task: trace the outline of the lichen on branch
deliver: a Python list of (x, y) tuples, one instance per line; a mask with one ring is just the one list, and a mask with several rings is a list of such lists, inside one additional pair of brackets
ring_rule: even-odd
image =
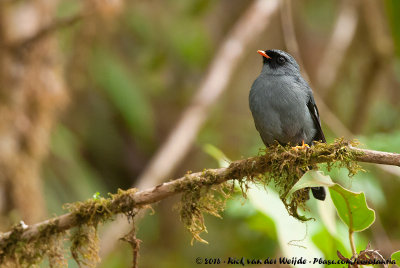
[[(83, 264), (82, 259), (91, 257), (90, 265), (94, 266), (98, 260), (97, 253), (97, 226), (108, 220), (112, 220), (114, 215), (122, 213), (131, 218), (138, 210), (176, 194), (183, 193), (179, 206), (181, 218), (185, 226), (193, 235), (194, 239), (204, 242), (200, 236), (201, 232), (206, 231), (203, 214), (207, 213), (218, 217), (225, 206), (225, 202), (233, 190), (233, 182), (237, 182), (244, 196), (251, 183), (266, 185), (273, 182), (276, 186), (289, 214), (302, 220), (307, 220), (298, 214), (298, 208), (304, 208), (308, 195), (308, 190), (302, 190), (295, 192), (292, 196), (288, 196), (289, 191), (305, 171), (311, 167), (316, 168), (318, 163), (327, 163), (328, 171), (333, 165), (349, 169), (349, 175), (353, 175), (361, 169), (357, 161), (363, 162), (396, 165), (400, 167), (400, 154), (381, 152), (356, 148), (357, 143), (338, 139), (332, 144), (318, 143), (307, 149), (295, 149), (278, 145), (269, 147), (264, 150), (257, 156), (232, 162), (228, 168), (209, 169), (196, 173), (188, 173), (184, 177), (158, 185), (152, 188), (140, 191), (136, 189), (120, 190), (115, 194), (111, 194), (108, 198), (96, 197), (87, 201), (70, 204), (66, 206), (71, 212), (46, 221), (27, 226), (22, 224), (15, 226), (11, 231), (0, 234), (0, 262), (27, 266), (39, 263), (47, 257), (51, 265), (56, 266), (64, 262), (62, 244), (64, 239), (68, 238), (72, 243), (72, 254), (78, 262)], [(68, 234), (67, 230), (77, 227), (76, 233)]]

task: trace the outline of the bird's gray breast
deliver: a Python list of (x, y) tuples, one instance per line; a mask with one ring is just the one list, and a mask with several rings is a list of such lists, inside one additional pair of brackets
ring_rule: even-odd
[(304, 80), (289, 76), (269, 76), (261, 74), (254, 82), (249, 95), (249, 103), (256, 127), (265, 145), (271, 145), (275, 140), (282, 144), (290, 144), (295, 145), (300, 144), (303, 140), (310, 145), (316, 133), (316, 129), (308, 108), (307, 104), (311, 91), (307, 85), (303, 82)]

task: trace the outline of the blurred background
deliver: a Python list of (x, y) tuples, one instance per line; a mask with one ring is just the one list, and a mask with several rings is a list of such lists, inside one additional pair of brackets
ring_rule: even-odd
[[(262, 60), (256, 50), (274, 48), (288, 51), (296, 57), (313, 88), (328, 143), (337, 137), (358, 138), (365, 148), (394, 152), (400, 152), (400, 2), (396, 0), (374, 1), (265, 0), (251, 1), (230, 0), (214, 1), (207, 0), (145, 1), (111, 0), (1, 0), (0, 5), (0, 227), (3, 232), (22, 219), (29, 224), (63, 213), (62, 204), (91, 198), (98, 191), (101, 196), (134, 186), (144, 189), (186, 173), (225, 165), (228, 159), (234, 160), (256, 155), (263, 145), (255, 128), (248, 105), (248, 94), (252, 83), (261, 70)], [(317, 219), (305, 225), (290, 218), (273, 189), (253, 188), (247, 201), (239, 194), (229, 201), (222, 219), (206, 217), (207, 233), (202, 236), (210, 245), (195, 243), (190, 247), (191, 237), (179, 220), (179, 212), (173, 209), (180, 197), (171, 198), (153, 206), (156, 213), (143, 217), (138, 223), (138, 238), (142, 240), (139, 267), (198, 267), (195, 258), (219, 258), (224, 261), (229, 257), (262, 259), (284, 256), (288, 257), (303, 256), (335, 258), (337, 248), (344, 254), (350, 254), (346, 228), (338, 218), (330, 200), (322, 203), (310, 200), (308, 214)], [(400, 189), (400, 168), (364, 164), (366, 171), (349, 180), (346, 171), (336, 169), (329, 173), (334, 180), (355, 191), (365, 191), (369, 206), (377, 212), (377, 219), (370, 229), (356, 235), (357, 249), (364, 249), (368, 242), (386, 258), (400, 248), (400, 214), (398, 210), (398, 193)], [(122, 229), (113, 223), (100, 228), (102, 262), (97, 267), (130, 267), (131, 250), (128, 244), (117, 240), (112, 231)], [(69, 261), (69, 267), (77, 267), (73, 261)]]

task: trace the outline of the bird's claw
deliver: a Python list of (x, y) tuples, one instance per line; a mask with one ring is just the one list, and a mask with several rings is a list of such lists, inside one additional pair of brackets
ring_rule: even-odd
[(310, 148), (311, 147), (307, 144), (303, 142), (305, 141), (303, 139), (302, 144), (301, 146), (296, 146), (292, 147), (292, 149), (298, 151), (296, 150), (302, 149), (302, 150)]

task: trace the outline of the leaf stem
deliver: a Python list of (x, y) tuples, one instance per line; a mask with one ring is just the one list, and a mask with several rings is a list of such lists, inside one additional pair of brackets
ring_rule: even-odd
[(350, 227), (349, 229), (349, 239), (352, 253), (354, 257), (355, 257), (357, 253), (356, 250), (354, 239), (354, 235), (353, 237), (354, 232)]

